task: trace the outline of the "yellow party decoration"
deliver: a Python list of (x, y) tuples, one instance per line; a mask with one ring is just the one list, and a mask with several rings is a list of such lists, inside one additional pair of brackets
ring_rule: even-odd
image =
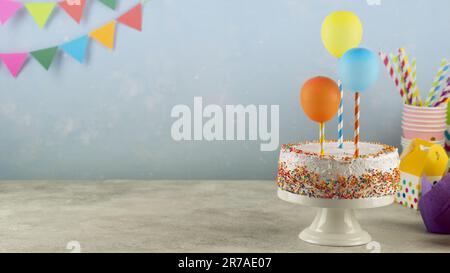
[(26, 8), (32, 16), (39, 26), (40, 28), (44, 27), (48, 19), (52, 13), (56, 5), (56, 3), (48, 2), (33, 2), (31, 3), (26, 3), (25, 6)]
[(111, 21), (111, 22), (93, 31), (89, 34), (90, 37), (95, 40), (102, 44), (106, 47), (110, 49), (114, 49), (114, 43), (115, 33), (116, 23), (115, 21)]
[(435, 144), (419, 139), (414, 139), (409, 146), (405, 148), (400, 157), (401, 161), (399, 166), (400, 172), (400, 183), (395, 198), (396, 202), (413, 209), (418, 209), (418, 204), (422, 194), (421, 186), (424, 181), (422, 181), (424, 176), (433, 184), (438, 182), (447, 173), (447, 167), (448, 157), (444, 149), (441, 145)]
[(445, 151), (441, 145), (433, 144), (429, 142), (419, 139), (414, 139), (411, 143), (403, 152), (401, 156), (400, 171), (404, 172), (420, 177), (424, 175), (429, 176), (442, 176), (445, 174), (447, 167), (448, 157)]
[(347, 11), (338, 11), (330, 14), (326, 17), (322, 25), (321, 33), (322, 41), (326, 49), (335, 57), (339, 58), (348, 50), (359, 46), (362, 39), (363, 29), (360, 19), (354, 13)]

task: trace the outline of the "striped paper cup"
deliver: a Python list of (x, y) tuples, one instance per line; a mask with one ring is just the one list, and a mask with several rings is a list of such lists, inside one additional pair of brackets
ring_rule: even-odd
[(404, 108), (402, 109), (406, 112), (411, 113), (421, 113), (425, 114), (432, 113), (443, 113), (441, 112), (447, 113), (447, 105), (445, 104), (443, 104), (437, 107), (427, 106), (417, 106), (404, 104)]
[(440, 113), (431, 113), (429, 112), (425, 113), (409, 112), (405, 112), (404, 110), (403, 115), (405, 117), (412, 118), (416, 118), (428, 120), (438, 118), (446, 118), (447, 116), (448, 115), (444, 112)]
[(403, 137), (410, 139), (419, 138), (428, 141), (435, 141), (442, 140), (444, 139), (444, 135), (445, 129), (440, 130), (436, 129), (437, 130), (425, 129), (419, 129), (406, 127), (402, 127), (403, 131)]
[(408, 123), (418, 125), (433, 125), (437, 124), (440, 125), (445, 124), (446, 120), (447, 119), (442, 117), (430, 119), (425, 119), (418, 117), (419, 118), (411, 117), (413, 118), (406, 117), (408, 118), (403, 117), (402, 119), (402, 123)]
[(402, 127), (405, 127), (415, 129), (435, 130), (444, 130), (444, 132), (447, 128), (447, 126), (442, 124), (436, 124), (430, 123), (424, 124), (410, 123), (403, 121), (402, 122)]
[(440, 141), (444, 139), (444, 133), (446, 130), (447, 104), (437, 107), (416, 106), (408, 105), (404, 105), (403, 109), (402, 120), (403, 137), (406, 139), (410, 139), (419, 138), (428, 141)]

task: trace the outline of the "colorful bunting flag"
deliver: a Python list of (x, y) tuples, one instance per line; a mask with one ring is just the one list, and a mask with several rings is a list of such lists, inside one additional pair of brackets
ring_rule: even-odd
[[(6, 66), (13, 77), (17, 77), (30, 55), (42, 65), (47, 70), (49, 69), (59, 49), (60, 49), (81, 63), (85, 60), (87, 49), (90, 39), (93, 39), (110, 49), (114, 49), (115, 38), (116, 22), (120, 23), (140, 31), (142, 30), (142, 3), (145, 3), (149, 0), (140, 0), (140, 3), (135, 6), (130, 10), (120, 16), (116, 19), (89, 33), (89, 34), (65, 43), (61, 45), (33, 51), (29, 53), (0, 53), (0, 59)], [(45, 26), (47, 20), (57, 3), (31, 2), (24, 5), (41, 27)], [(5, 2), (12, 3), (16, 0), (0, 0), (0, 18), (5, 22), (10, 16), (12, 8), (7, 12), (3, 7)], [(78, 22), (81, 18), (83, 12), (83, 8), (73, 14), (71, 9), (67, 13)], [(67, 4), (80, 1), (81, 4), (85, 5), (87, 0), (66, 0)], [(20, 8), (22, 6), (15, 6)], [(60, 2), (60, 6), (63, 4)]]
[(13, 77), (16, 78), (19, 73), (20, 72), (28, 57), (28, 53), (0, 53), (0, 58), (7, 67)]
[(86, 4), (86, 0), (82, 0), (74, 1), (65, 0), (58, 3), (59, 6), (72, 18), (79, 24), (83, 15), (84, 9)]
[(139, 4), (134, 7), (130, 10), (121, 16), (117, 19), (118, 22), (140, 31), (142, 30), (142, 4), (139, 3)]
[(43, 49), (31, 52), (30, 53), (31, 56), (35, 59), (47, 70), (48, 70), (57, 52), (58, 47), (50, 47), (52, 48)]
[(63, 51), (77, 60), (81, 63), (84, 61), (86, 53), (86, 49), (89, 41), (89, 37), (87, 36), (83, 36), (83, 37), (73, 40), (62, 45), (60, 47)]
[(54, 8), (56, 4), (57, 3), (47, 2), (29, 2), (31, 3), (26, 3), (25, 6), (29, 12), (35, 20), (41, 29), (44, 27)]
[(111, 21), (111, 22), (93, 31), (89, 34), (90, 37), (95, 40), (102, 44), (106, 47), (110, 49), (114, 49), (114, 44), (115, 32), (116, 22), (115, 21)]
[(11, 17), (20, 9), (24, 6), (23, 5), (22, 3), (11, 0), (0, 0), (0, 23), (3, 24)]
[(100, 0), (100, 2), (101, 2), (105, 5), (112, 9), (115, 9), (116, 7), (116, 0)]
[[(24, 4), (19, 0), (0, 0), (0, 24), (4, 23), (11, 17), (15, 15), (17, 11), (25, 5), (26, 8), (42, 29), (48, 20), (57, 4), (62, 9), (79, 24), (83, 15), (85, 8), (87, 5), (87, 0), (57, 0), (56, 3), (51, 1), (43, 2), (29, 2)], [(117, 6), (117, 0), (98, 0), (107, 7), (114, 10)], [(145, 4), (151, 0), (139, 0), (140, 4)], [(136, 27), (132, 26), (132, 27), (137, 29)]]

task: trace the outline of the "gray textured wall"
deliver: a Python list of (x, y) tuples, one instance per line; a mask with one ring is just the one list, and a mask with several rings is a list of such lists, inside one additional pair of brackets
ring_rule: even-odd
[[(328, 13), (340, 9), (355, 11), (364, 23), (363, 46), (376, 50), (394, 51), (401, 45), (418, 59), (418, 78), (420, 89), (428, 89), (441, 58), (450, 56), (448, 13), (450, 1), (380, 0), (381, 6), (372, 6), (361, 0), (347, 1), (310, 0), (152, 0), (144, 8), (144, 31), (140, 33), (119, 25), (116, 50), (112, 53), (91, 42), (87, 64), (81, 65), (61, 53), (48, 73), (33, 60), (29, 61), (18, 79), (12, 79), (3, 65), (0, 66), (0, 179), (100, 179), (104, 178), (231, 179), (274, 178), (278, 151), (261, 153), (259, 141), (208, 142), (204, 141), (174, 142), (169, 134), (174, 119), (169, 115), (173, 106), (179, 104), (193, 105), (193, 96), (202, 96), (205, 104), (280, 104), (280, 143), (317, 138), (318, 126), (307, 119), (298, 105), (298, 89), (304, 80), (318, 74), (336, 77), (336, 61), (322, 46), (320, 36), (321, 22)], [(44, 30), (40, 30), (24, 10), (0, 29), (0, 52), (36, 49), (60, 43), (66, 39), (79, 36), (110, 20), (133, 5), (136, 1), (121, 0), (118, 11), (114, 12), (91, 0), (84, 21), (79, 27), (61, 11), (57, 12)], [(399, 146), (401, 102), (384, 70), (374, 88), (362, 96), (361, 133), (362, 140), (375, 140)], [(345, 120), (346, 136), (351, 138), (352, 108), (351, 95), (345, 95)], [(326, 125), (326, 137), (335, 139), (337, 125), (335, 119)]]

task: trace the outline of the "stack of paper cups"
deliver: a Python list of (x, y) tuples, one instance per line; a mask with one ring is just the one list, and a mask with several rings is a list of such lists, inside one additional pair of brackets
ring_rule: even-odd
[(444, 146), (445, 142), (444, 134), (447, 129), (446, 121), (447, 119), (447, 104), (438, 107), (416, 106), (404, 104), (402, 120), (403, 137), (402, 138), (402, 146), (405, 148), (413, 139), (418, 138)]

